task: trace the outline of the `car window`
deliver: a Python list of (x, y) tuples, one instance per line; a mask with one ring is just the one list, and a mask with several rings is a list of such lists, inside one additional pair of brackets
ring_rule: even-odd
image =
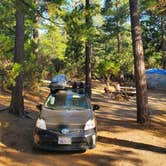
[(61, 109), (78, 110), (89, 109), (90, 107), (90, 105), (85, 95), (75, 93), (71, 91), (66, 91), (68, 92), (64, 91), (60, 91), (62, 92), (59, 92), (55, 94), (51, 94), (48, 98), (45, 104), (45, 107), (52, 109)]

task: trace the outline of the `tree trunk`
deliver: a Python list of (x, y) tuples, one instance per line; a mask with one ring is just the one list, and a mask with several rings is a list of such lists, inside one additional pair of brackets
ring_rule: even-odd
[(85, 82), (86, 88), (86, 92), (89, 96), (90, 98), (91, 96), (91, 59), (90, 61), (91, 57), (92, 50), (91, 43), (90, 42), (86, 42), (85, 47), (86, 51), (85, 49), (86, 57), (86, 61), (85, 59), (86, 63), (85, 66), (86, 78)]
[(142, 40), (141, 29), (139, 17), (138, 2), (138, 0), (129, 0), (130, 4), (131, 25), (132, 39), (133, 50), (134, 56), (135, 74), (136, 80), (136, 90), (137, 94), (136, 99), (137, 97), (137, 122), (140, 123), (146, 123), (148, 120), (148, 114), (147, 105), (148, 101), (147, 94), (147, 87), (145, 74), (144, 55)]
[[(122, 47), (122, 37), (120, 32), (119, 31), (117, 35), (118, 49), (118, 53), (121, 53)], [(120, 28), (119, 27), (118, 25), (118, 32)]]
[(163, 59), (163, 69), (166, 69), (166, 18), (163, 14), (161, 17), (161, 26), (162, 40), (162, 45)]
[[(23, 66), (24, 60), (24, 13), (23, 4), (22, 0), (16, 0), (16, 21), (15, 38), (15, 50), (14, 59), (14, 63), (17, 63)], [(17, 115), (24, 115), (24, 109), (23, 92), (23, 77), (22, 70), (17, 77), (16, 76), (16, 82), (15, 87), (13, 87), (12, 94), (12, 95), (9, 112), (13, 113)]]
[[(117, 28), (117, 33), (118, 31), (117, 36), (118, 49), (118, 53), (121, 53), (122, 47), (122, 38), (120, 30), (120, 25), (121, 27), (119, 17), (116, 23), (117, 25), (116, 24)], [(116, 5), (115, 3), (116, 7), (117, 12), (118, 11), (118, 7), (120, 3), (120, 1), (118, 0), (116, 0)]]
[[(34, 15), (34, 25), (33, 32), (34, 46), (34, 55), (35, 53), (37, 59), (38, 56), (38, 51), (39, 53), (38, 49), (38, 45), (39, 39), (38, 35), (39, 37), (38, 32), (38, 23), (39, 19), (37, 11), (36, 11)], [(34, 0), (34, 4), (37, 9), (38, 1), (39, 0)]]
[[(91, 96), (91, 58), (92, 50), (91, 41), (88, 39), (85, 44), (85, 52), (86, 56), (85, 63), (85, 72), (86, 76), (85, 83), (86, 89), (85, 89), (87, 94), (88, 94), (90, 98)], [(86, 18), (86, 23), (88, 28), (90, 28), (91, 24), (91, 18), (89, 14), (89, 11), (88, 14), (87, 13), (85, 20)], [(90, 5), (90, 0), (86, 0), (86, 10), (88, 10)]]

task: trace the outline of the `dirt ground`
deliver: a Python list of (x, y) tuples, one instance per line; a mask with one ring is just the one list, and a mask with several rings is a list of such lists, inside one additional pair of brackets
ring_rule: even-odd
[[(148, 95), (149, 97), (149, 108), (151, 120), (149, 126), (142, 126), (136, 123), (136, 112), (135, 97), (133, 97), (128, 101), (123, 101), (121, 102), (111, 99), (109, 95), (104, 94), (104, 85), (98, 82), (93, 82), (93, 103), (100, 105), (100, 110), (96, 110), (96, 114), (98, 123), (98, 139), (97, 146), (94, 150), (89, 150), (83, 153), (69, 152), (57, 152), (35, 151), (32, 148), (32, 132), (38, 113), (35, 107), (36, 104), (44, 101), (48, 93), (48, 88), (42, 88), (40, 94), (26, 93), (25, 91), (25, 103), (26, 109), (29, 113), (29, 115), (34, 119), (23, 118), (19, 118), (5, 111), (0, 111), (0, 166), (133, 166), (166, 166), (166, 92), (153, 90), (149, 91)], [(0, 92), (0, 109), (9, 105), (10, 99), (10, 94), (6, 92)]]

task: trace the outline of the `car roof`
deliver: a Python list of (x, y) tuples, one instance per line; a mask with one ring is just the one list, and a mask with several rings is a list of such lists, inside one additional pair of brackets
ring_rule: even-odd
[(83, 96), (87, 97), (87, 96), (83, 91), (79, 89), (75, 90), (71, 89), (60, 89), (55, 92), (57, 93), (51, 93), (52, 95), (59, 94), (65, 94), (76, 95)]

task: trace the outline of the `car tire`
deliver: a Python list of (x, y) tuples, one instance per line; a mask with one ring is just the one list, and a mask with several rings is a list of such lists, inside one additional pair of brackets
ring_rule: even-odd
[(32, 148), (32, 150), (36, 152), (40, 150), (39, 149), (36, 145), (37, 144), (33, 143)]

